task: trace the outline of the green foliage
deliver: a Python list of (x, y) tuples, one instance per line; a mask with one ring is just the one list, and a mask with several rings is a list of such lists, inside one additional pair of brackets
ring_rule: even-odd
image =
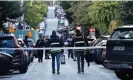
[(68, 11), (73, 13), (72, 17), (75, 25), (78, 26), (76, 25), (87, 26), (89, 25), (89, 19), (87, 14), (88, 12), (88, 5), (89, 7), (91, 2), (87, 1), (89, 2), (84, 1), (80, 2), (76, 1), (78, 2), (75, 2), (71, 3), (71, 7), (72, 5), (71, 9), (70, 7)]
[(88, 13), (89, 19), (90, 17), (90, 22), (96, 27), (100, 30), (100, 32), (104, 33), (108, 33), (109, 23), (110, 25), (111, 20), (119, 20), (120, 16), (120, 11), (119, 10), (120, 6), (120, 2), (116, 1), (103, 1), (105, 2), (101, 1), (96, 1), (98, 2), (93, 2), (93, 3), (90, 7), (89, 5)]
[(29, 25), (34, 28), (37, 26), (38, 26), (38, 24), (44, 20), (44, 16), (48, 15), (47, 14), (47, 10), (48, 12), (47, 6), (44, 2), (40, 1), (28, 1), (24, 2), (25, 11), (24, 9), (24, 15), (26, 22), (28, 22)]
[(1, 1), (0, 4), (0, 29), (5, 29), (3, 25), (3, 22), (4, 24), (7, 20), (7, 18), (12, 19), (14, 19), (22, 15), (22, 11), (23, 12), (21, 8), (20, 7), (20, 3), (21, 5), (20, 1)]
[(125, 25), (129, 24), (133, 24), (133, 4), (132, 6), (133, 2), (133, 1), (123, 1), (121, 4), (121, 13), (120, 11), (121, 15), (121, 19), (124, 23)]

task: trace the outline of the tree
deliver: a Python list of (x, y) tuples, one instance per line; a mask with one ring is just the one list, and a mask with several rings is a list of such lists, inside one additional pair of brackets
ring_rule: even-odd
[(89, 20), (87, 12), (88, 14), (88, 7), (90, 4), (89, 0), (88, 2), (84, 1), (81, 2), (77, 1), (75, 2), (74, 2), (70, 5), (73, 7), (69, 8), (69, 10), (68, 11), (73, 13), (72, 17), (73, 19), (73, 21), (75, 25), (88, 26), (89, 24)]
[(48, 12), (47, 6), (44, 2), (40, 1), (26, 1), (28, 2), (24, 2), (24, 8), (25, 6), (24, 12), (24, 16), (26, 21), (32, 28), (36, 28), (36, 25), (37, 27), (39, 23), (43, 21), (45, 16), (47, 15), (47, 10)]
[(62, 6), (65, 11), (66, 14), (65, 17), (68, 21), (70, 25), (71, 24), (72, 24), (73, 21), (72, 16), (73, 13), (68, 11), (69, 8), (71, 8), (71, 3), (74, 1), (60, 1), (60, 5)]
[(102, 2), (104, 1), (101, 1), (97, 2), (99, 1), (95, 2), (95, 0), (92, 5), (89, 7), (88, 11), (88, 15), (92, 24), (99, 29), (101, 33), (105, 34), (109, 32), (108, 31), (109, 25), (112, 20), (119, 20), (120, 18), (120, 9), (119, 11), (120, 6), (120, 2), (116, 1), (106, 1)]
[(133, 1), (125, 1), (121, 3), (121, 19), (124, 23), (125, 25), (129, 24), (133, 24), (133, 4), (132, 6), (133, 2)]
[(64, 7), (66, 14), (67, 12), (67, 19), (68, 19), (70, 24), (73, 24), (73, 26), (81, 26), (84, 33), (87, 34), (88, 31), (87, 31), (90, 24), (89, 22), (88, 13), (87, 15), (88, 11), (88, 5), (89, 7), (91, 3), (89, 0), (88, 2), (84, 1), (80, 2), (81, 1), (73, 1), (75, 2), (71, 1), (64, 1), (66, 2), (61, 2), (61, 6), (63, 6), (63, 9)]
[(20, 16), (22, 15), (23, 11), (20, 7), (20, 3), (21, 5), (20, 1), (1, 1), (0, 4), (0, 29), (5, 31), (5, 26), (4, 28), (3, 23), (7, 22), (9, 17), (10, 20), (11, 19), (15, 19)]

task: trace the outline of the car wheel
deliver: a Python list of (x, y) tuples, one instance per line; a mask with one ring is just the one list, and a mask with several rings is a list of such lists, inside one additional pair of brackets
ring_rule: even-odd
[(28, 68), (28, 64), (27, 66), (26, 64), (19, 67), (21, 68), (19, 69), (20, 73), (26, 73)]
[(132, 78), (132, 77), (131, 73), (129, 73), (125, 71), (115, 71), (116, 76), (120, 79), (123, 80), (131, 80)]
[(105, 62), (104, 64), (105, 58), (103, 58), (102, 61), (102, 65), (105, 66)]

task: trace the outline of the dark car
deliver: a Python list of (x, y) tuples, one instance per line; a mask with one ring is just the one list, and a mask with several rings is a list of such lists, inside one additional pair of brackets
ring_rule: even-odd
[[(91, 54), (93, 54), (94, 59), (95, 63), (100, 64), (102, 63), (100, 59), (101, 55), (102, 49), (94, 48), (96, 49), (92, 49), (90, 50)], [(99, 43), (104, 40), (108, 40), (109, 37), (107, 36), (101, 36), (93, 42), (90, 44), (93, 46), (101, 46)]]
[(4, 75), (8, 73), (9, 73), (9, 70), (10, 72), (13, 66), (12, 61), (12, 56), (9, 54), (2, 52), (0, 52), (0, 65), (1, 63), (0, 68), (0, 75)]
[[(24, 39), (17, 39), (17, 40), (19, 44), (22, 48), (28, 48), (25, 44), (23, 40)], [(28, 63), (29, 65), (31, 61), (30, 55), (29, 52), (30, 54), (29, 50), (24, 50), (25, 54), (27, 55)]]
[(114, 31), (110, 37), (111, 38), (107, 41), (106, 48), (106, 55), (104, 64), (106, 68), (113, 70), (114, 70), (117, 77), (123, 80), (129, 80), (133, 79), (133, 25), (129, 26), (123, 26), (116, 29)]
[[(12, 61), (13, 65), (13, 69), (16, 70), (16, 69), (20, 71), (20, 73), (24, 73), (27, 72), (28, 66), (27, 56), (24, 51), (24, 50), (21, 49), (17, 50), (5, 50), (7, 49), (3, 50), (1, 49), (0, 51), (3, 52), (10, 54), (13, 58)], [(15, 36), (10, 34), (8, 35), (1, 35), (0, 38), (0, 48), (21, 48), (21, 46), (19, 45), (17, 40)]]

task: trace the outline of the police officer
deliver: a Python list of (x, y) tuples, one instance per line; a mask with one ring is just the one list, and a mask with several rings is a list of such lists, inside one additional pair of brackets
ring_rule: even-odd
[[(39, 37), (39, 41), (38, 39), (36, 45), (38, 48), (43, 48), (45, 45), (45, 43), (43, 39), (43, 37), (40, 33)], [(38, 50), (38, 62), (43, 62), (43, 50)]]
[[(88, 46), (88, 44), (87, 40), (82, 34), (80, 31), (81, 30), (76, 30), (76, 35), (73, 36), (72, 43), (73, 48), (74, 46), (77, 47), (81, 47)], [(79, 73), (84, 72), (84, 52), (86, 52), (82, 49), (76, 49), (75, 51), (77, 58), (78, 74)]]
[[(60, 50), (55, 50), (55, 52), (51, 52), (52, 62), (52, 73), (55, 74), (55, 58), (57, 62), (56, 61), (57, 67), (57, 74), (60, 74), (60, 60), (61, 50), (59, 49)], [(61, 41), (58, 35), (56, 35), (56, 31), (54, 31), (56, 30), (52, 31), (52, 35), (50, 37), (50, 47), (54, 47), (53, 46), (56, 47), (62, 47), (63, 46)], [(52, 46), (52, 44), (54, 43), (59, 43), (57, 44), (56, 44)]]

